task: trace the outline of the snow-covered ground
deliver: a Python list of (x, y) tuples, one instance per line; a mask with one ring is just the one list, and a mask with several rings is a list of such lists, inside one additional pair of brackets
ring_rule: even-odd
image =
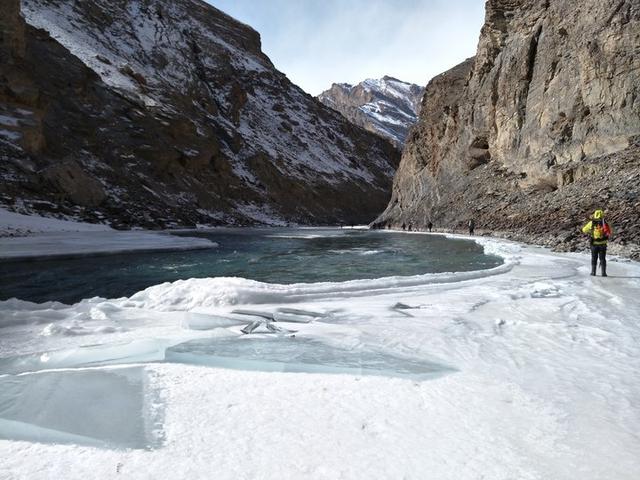
[(0, 237), (7, 236), (23, 236), (36, 233), (65, 232), (74, 232), (85, 231), (96, 232), (113, 231), (109, 226), (101, 224), (92, 224), (35, 215), (27, 215), (9, 211), (0, 207)]
[[(589, 277), (588, 257), (577, 254), (553, 254), (543, 249), (478, 238), (487, 250), (504, 256), (506, 264), (489, 271), (316, 284), (272, 285), (241, 279), (195, 279), (154, 286), (129, 298), (87, 300), (72, 306), (53, 303), (40, 305), (14, 300), (0, 303), (0, 371), (9, 374), (0, 378), (0, 439), (0, 479), (116, 478), (319, 479), (636, 479), (640, 476), (640, 264), (632, 262), (610, 262), (609, 278)], [(297, 331), (295, 337), (263, 333), (241, 336), (240, 331), (249, 317), (236, 309), (252, 310), (282, 320), (274, 324)], [(407, 370), (398, 367), (398, 358), (406, 358)]]
[(0, 259), (14, 259), (36, 257), (47, 257), (104, 253), (118, 253), (138, 251), (192, 249), (201, 248), (211, 248), (217, 246), (205, 238), (181, 237), (164, 233), (157, 233), (146, 231), (119, 231), (102, 224), (92, 224), (32, 215), (25, 215), (0, 209)]

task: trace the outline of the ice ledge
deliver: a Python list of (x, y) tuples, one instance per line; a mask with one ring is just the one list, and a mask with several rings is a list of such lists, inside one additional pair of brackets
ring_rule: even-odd
[(59, 258), (89, 255), (140, 252), (149, 251), (168, 251), (214, 248), (219, 245), (207, 239), (172, 235), (166, 232), (159, 233), (144, 231), (120, 231), (109, 230), (105, 231), (61, 232), (43, 233), (25, 237), (12, 237), (0, 238), (0, 261), (15, 261), (38, 258)]

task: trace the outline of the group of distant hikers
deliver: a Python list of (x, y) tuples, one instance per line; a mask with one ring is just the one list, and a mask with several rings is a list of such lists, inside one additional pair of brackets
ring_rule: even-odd
[[(591, 250), (591, 277), (596, 275), (598, 262), (600, 263), (601, 273), (603, 277), (607, 277), (606, 268), (606, 258), (607, 244), (609, 239), (612, 234), (612, 227), (605, 221), (603, 210), (597, 209), (591, 217), (590, 221), (582, 227), (582, 233), (589, 235)], [(472, 217), (467, 223), (469, 235), (473, 236), (475, 231), (475, 221)], [(430, 220), (427, 224), (428, 231), (432, 233), (433, 224)], [(407, 226), (403, 222), (401, 230), (406, 230)], [(409, 224), (408, 231), (413, 230), (413, 225)]]

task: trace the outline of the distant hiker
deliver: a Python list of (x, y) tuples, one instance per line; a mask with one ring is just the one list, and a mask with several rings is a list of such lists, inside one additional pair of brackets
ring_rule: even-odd
[(591, 276), (595, 276), (598, 260), (599, 259), (601, 270), (601, 275), (606, 278), (606, 253), (608, 240), (612, 233), (612, 229), (605, 220), (603, 210), (597, 209), (593, 214), (590, 221), (582, 228), (582, 232), (590, 236), (591, 254)]
[(427, 227), (429, 232), (433, 231), (432, 230), (433, 225), (431, 221), (429, 221)]
[(470, 235), (474, 235), (475, 223), (474, 219), (470, 219), (468, 223), (469, 236)]

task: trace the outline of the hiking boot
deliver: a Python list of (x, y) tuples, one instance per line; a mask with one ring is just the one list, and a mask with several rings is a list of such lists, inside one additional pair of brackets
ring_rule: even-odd
[(590, 275), (592, 276), (596, 276), (596, 274), (595, 270), (592, 270)]

